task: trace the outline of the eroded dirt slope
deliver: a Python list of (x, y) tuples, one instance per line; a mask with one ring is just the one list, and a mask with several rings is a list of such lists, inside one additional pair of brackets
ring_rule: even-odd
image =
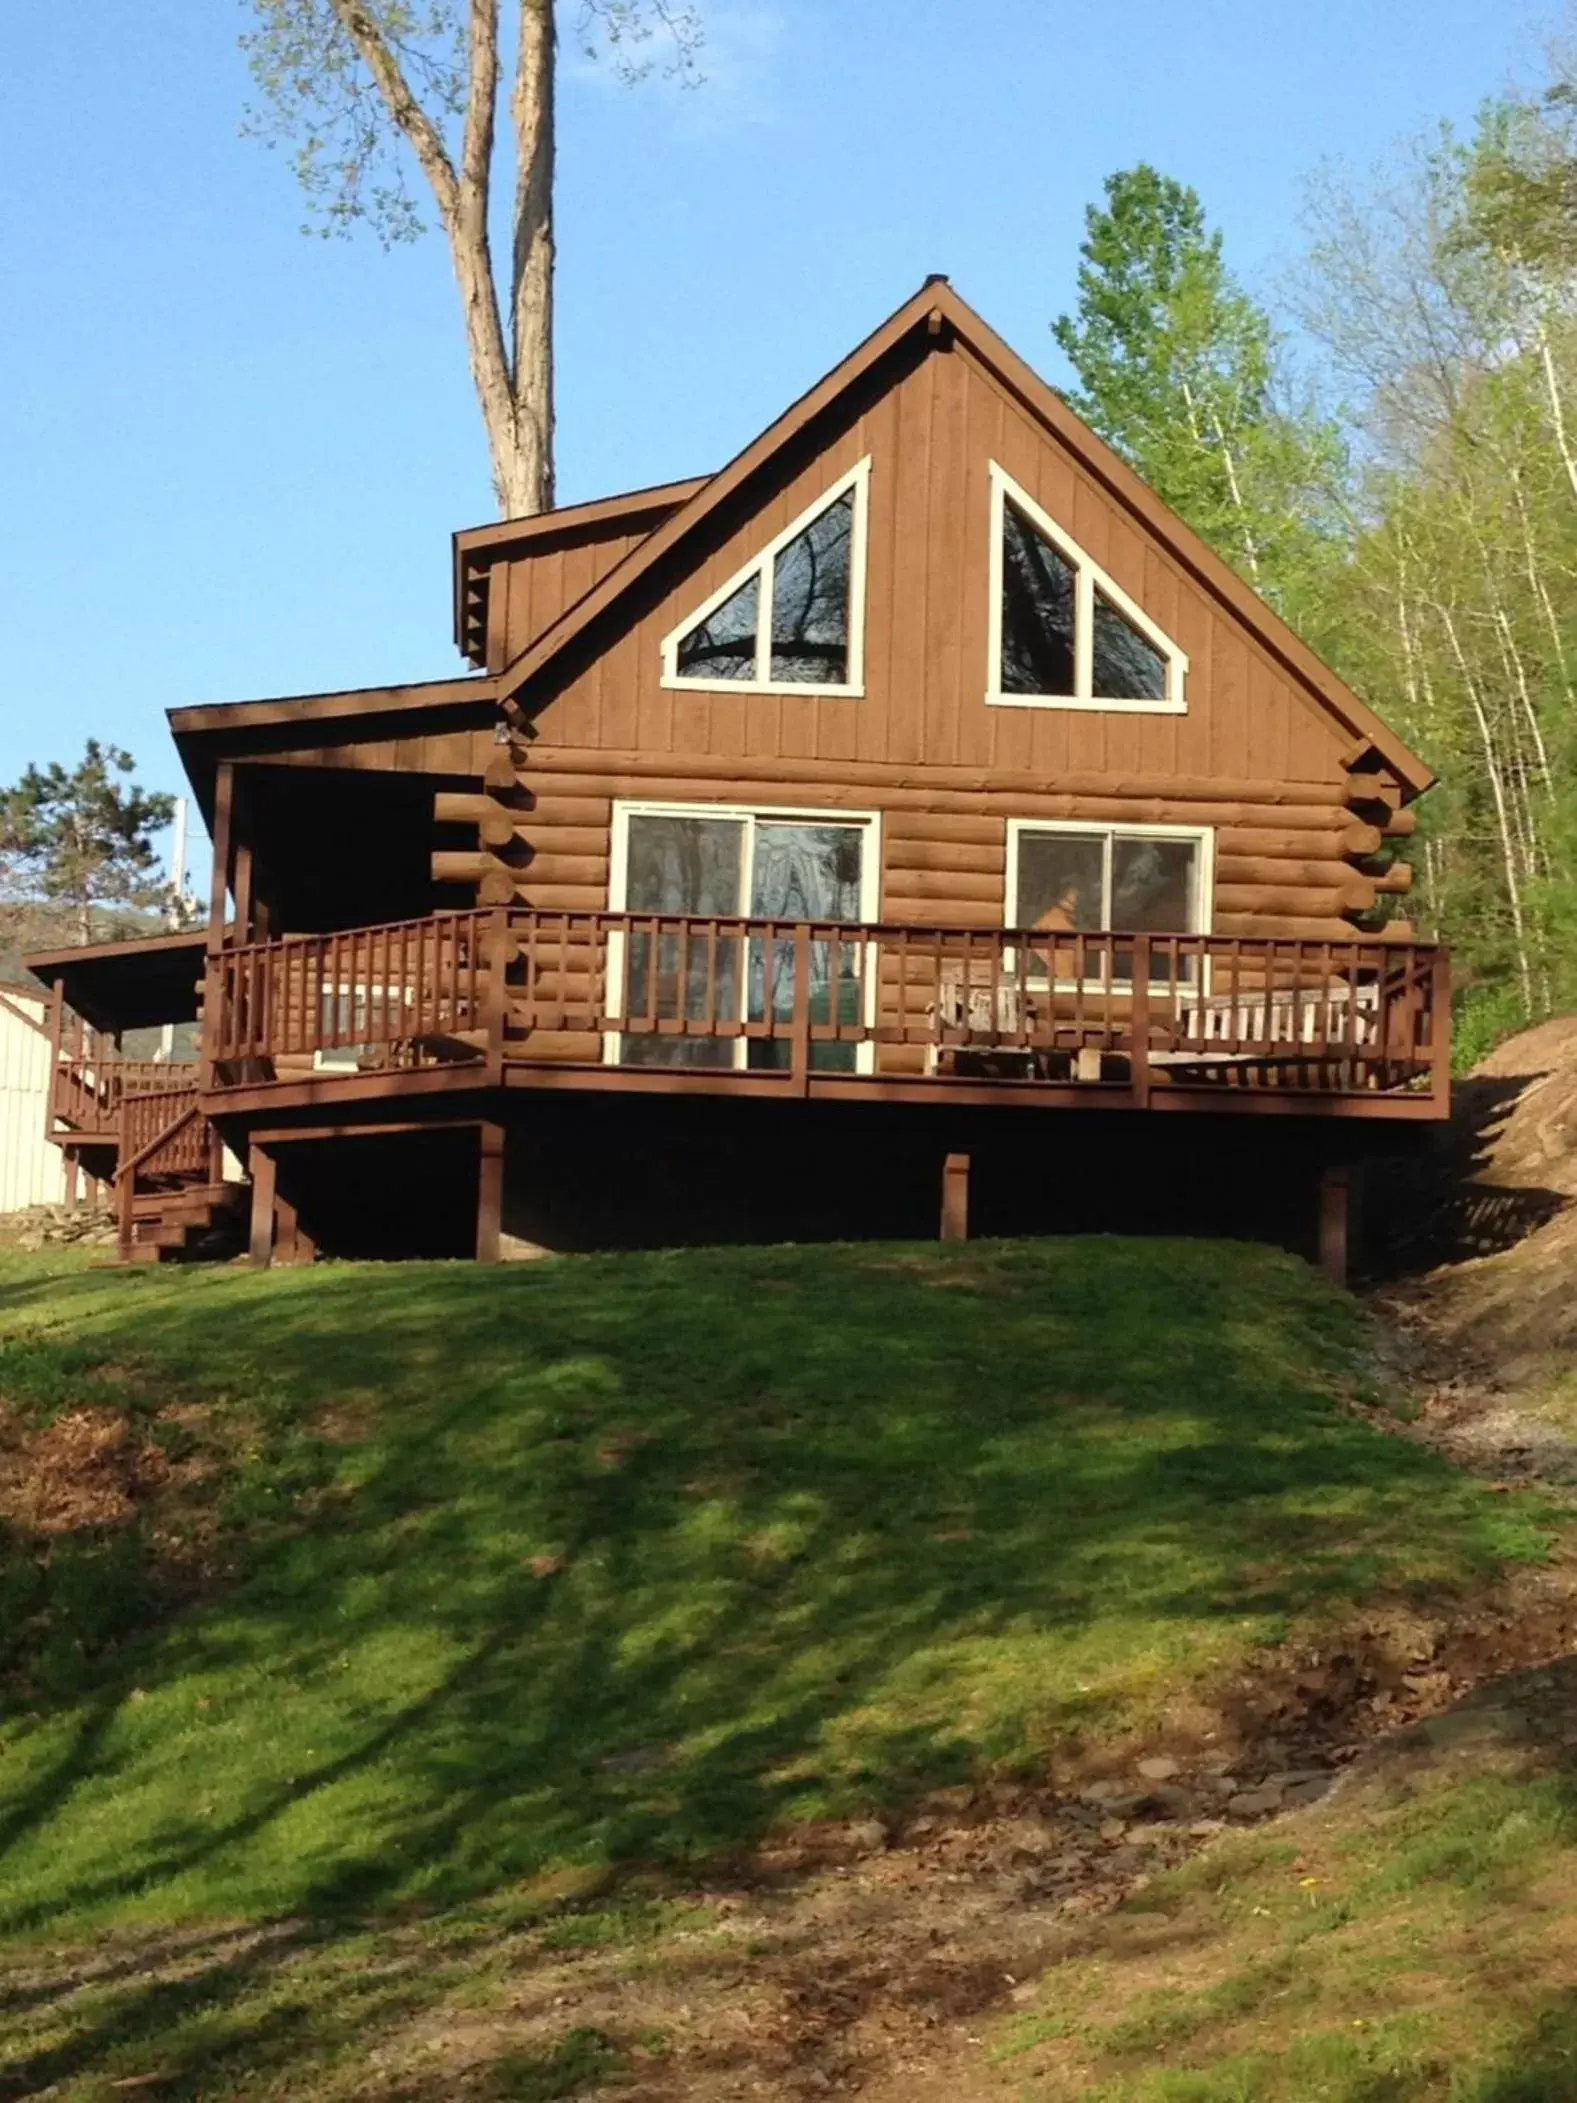
[(1375, 1193), (1380, 1234), (1403, 1277), (1380, 1293), (1379, 1305), (1420, 1348), (1422, 1376), (1529, 1403), (1548, 1402), (1577, 1358), (1577, 1016), (1540, 1024), (1501, 1045), (1457, 1088), (1451, 1129), (1431, 1155)]

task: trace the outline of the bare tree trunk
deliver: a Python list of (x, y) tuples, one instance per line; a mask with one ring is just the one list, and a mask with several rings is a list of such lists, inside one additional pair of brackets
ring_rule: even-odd
[(521, 0), (518, 62), (510, 109), (516, 137), (516, 186), (511, 286), (515, 387), (514, 403), (516, 483), (507, 495), (500, 489), (506, 515), (525, 515), (552, 507), (554, 493), (553, 303), (555, 258), (552, 207), (556, 147), (554, 95), (555, 31), (552, 0)]
[(391, 119), (412, 148), (435, 199), (460, 294), (470, 368), (483, 418), (497, 498), (504, 516), (534, 515), (552, 501), (552, 220), (554, 44), (551, 0), (520, 0), (520, 50), (511, 106), (518, 158), (511, 291), (512, 356), (504, 331), (489, 239), (491, 172), (499, 81), (499, 0), (469, 0), (466, 35), (467, 81), (460, 163), (457, 170), (439, 132), (410, 89), (395, 51), (357, 0), (331, 0), (336, 16), (370, 73)]

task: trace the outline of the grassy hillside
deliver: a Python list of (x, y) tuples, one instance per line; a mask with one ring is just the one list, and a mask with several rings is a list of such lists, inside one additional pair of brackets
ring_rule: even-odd
[[(795, 1821), (899, 1808), (926, 1790), (986, 1774), (1044, 1775), (1081, 1746), (1163, 1733), (1292, 1626), (1340, 1619), (1379, 1599), (1467, 1589), (1544, 1552), (1548, 1512), (1490, 1492), (1350, 1412), (1358, 1338), (1350, 1305), (1294, 1260), (1260, 1248), (1100, 1242), (711, 1252), (556, 1261), (492, 1274), (457, 1265), (249, 1272), (96, 1271), (64, 1259), (0, 1258), (0, 1671), (0, 1927), (25, 1978), (38, 1953), (172, 1931), (204, 1953), (188, 1988), (85, 1979), (69, 2010), (33, 1987), (0, 2055), (0, 2095), (91, 2096), (155, 2067), (161, 2096), (473, 2093), (366, 2084), (367, 2041), (462, 1983), (479, 1921), (549, 1937), (647, 1936), (670, 1919), (652, 1872), (677, 1874)], [(580, 2094), (610, 2070), (603, 2042), (567, 2021), (563, 2039), (488, 2094)], [(278, 1934), (312, 1950), (316, 1987), (260, 1985), (255, 1954)], [(364, 1942), (426, 1922), (419, 1975)]]
[(1221, 1843), (1067, 1944), (1036, 2001), (996, 2045), (997, 2089), (1047, 2103), (1416, 2103), (1569, 2103), (1577, 2094), (1577, 1774), (1577, 1675), (1564, 1665), (1501, 1688), (1495, 1703), (1435, 1721), (1385, 1749), (1340, 1796), (1315, 1813)]

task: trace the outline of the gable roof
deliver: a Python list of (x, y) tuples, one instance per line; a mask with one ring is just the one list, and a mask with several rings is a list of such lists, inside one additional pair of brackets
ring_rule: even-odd
[(1069, 451), (1114, 500), (1130, 512), (1198, 584), (1233, 615), (1355, 741), (1368, 747), (1395, 775), (1409, 799), (1432, 785), (1434, 773), (1302, 640), (1282, 618), (1100, 438), (981, 318), (942, 277), (932, 277), (888, 319), (719, 472), (703, 483), (597, 583), (513, 658), (496, 678), (499, 701), (509, 710), (521, 689), (630, 591), (803, 432), (912, 335), (922, 330), (938, 343), (957, 339), (1036, 420)]

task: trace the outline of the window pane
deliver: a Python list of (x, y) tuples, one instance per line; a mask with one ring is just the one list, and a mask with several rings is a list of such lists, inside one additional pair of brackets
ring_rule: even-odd
[[(718, 1038), (660, 1036), (650, 1032), (653, 1022), (683, 1017), (698, 1020), (734, 1019), (738, 1012), (738, 940), (721, 938), (711, 945), (711, 968), (704, 934), (683, 939), (676, 930), (652, 934), (635, 931), (626, 945), (624, 1013), (632, 1026), (621, 1037), (621, 1060), (627, 1064), (727, 1067), (734, 1063), (732, 1041)], [(739, 912), (743, 826), (740, 820), (634, 814), (629, 820), (626, 901), (628, 911), (730, 917)]]
[(1113, 926), (1127, 932), (1184, 933), (1193, 931), (1198, 849), (1197, 841), (1117, 835), (1113, 842)]
[(762, 820), (757, 829), (750, 909), (753, 915), (765, 918), (851, 922), (859, 920), (861, 869), (865, 827)]
[[(764, 918), (855, 923), (860, 919), (861, 873), (866, 827), (762, 820), (757, 827), (751, 898), (751, 914)], [(809, 945), (809, 998), (811, 1023), (856, 1022), (860, 1015), (859, 949), (852, 944), (831, 945), (822, 939)], [(794, 942), (786, 938), (770, 942), (750, 942), (748, 1014), (758, 1020), (770, 1012), (783, 1021), (792, 1019), (795, 981)], [(853, 1070), (855, 1045), (822, 1041), (811, 1044), (811, 1064), (816, 1069)], [(750, 1066), (777, 1067), (788, 1064), (790, 1048), (787, 1037), (751, 1041), (748, 1056)]]
[(1075, 580), (1072, 566), (1009, 502), (1003, 505), (1002, 637), (999, 692), (1069, 697), (1075, 694)]
[(772, 603), (771, 676), (774, 681), (840, 685), (848, 681), (852, 542), (855, 496), (851, 489), (825, 510), (779, 552), (775, 560)]
[(1017, 893), (1011, 920), (1014, 927), (1094, 932), (1107, 924), (1103, 908), (1104, 837), (1097, 834), (1023, 831), (1019, 834)]
[(741, 820), (635, 813), (628, 821), (626, 909), (633, 912), (711, 915), (734, 915), (740, 910), (742, 826)]
[(756, 676), (756, 650), (760, 580), (757, 572), (708, 616), (681, 638), (677, 650), (677, 672), (682, 677), (752, 681)]
[(1160, 652), (1097, 590), (1094, 596), (1093, 665), (1093, 694), (1098, 699), (1164, 699), (1166, 695), (1166, 664)]

